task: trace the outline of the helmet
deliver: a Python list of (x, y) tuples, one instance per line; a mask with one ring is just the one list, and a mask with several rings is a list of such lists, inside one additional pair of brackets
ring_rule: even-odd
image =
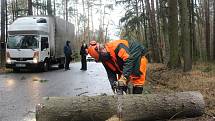
[(97, 61), (99, 61), (99, 43), (98, 43), (95, 41), (91, 41), (89, 47), (88, 48), (88, 52), (90, 55), (91, 56)]

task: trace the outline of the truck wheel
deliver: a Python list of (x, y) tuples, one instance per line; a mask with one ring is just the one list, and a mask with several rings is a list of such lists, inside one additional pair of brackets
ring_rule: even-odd
[(43, 71), (46, 72), (49, 70), (49, 65), (47, 61), (46, 60), (43, 64)]
[(59, 62), (58, 68), (61, 69), (63, 69), (64, 68), (65, 58), (61, 58)]
[(63, 69), (64, 68), (64, 64), (59, 64), (58, 67), (59, 69)]

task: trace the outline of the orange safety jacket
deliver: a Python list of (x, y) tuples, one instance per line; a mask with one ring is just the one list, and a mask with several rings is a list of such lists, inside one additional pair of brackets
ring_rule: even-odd
[(111, 84), (112, 85), (114, 81), (117, 81), (117, 74), (119, 75), (118, 79), (121, 75), (122, 74), (127, 78), (129, 79), (130, 75), (134, 75), (135, 76), (140, 77), (142, 73), (140, 71), (140, 64), (141, 58), (145, 52), (146, 50), (139, 44), (135, 42), (129, 42), (126, 40), (116, 40), (106, 44), (105, 47), (107, 51), (110, 55), (111, 57), (109, 60), (103, 61), (102, 62), (107, 72), (108, 78)]

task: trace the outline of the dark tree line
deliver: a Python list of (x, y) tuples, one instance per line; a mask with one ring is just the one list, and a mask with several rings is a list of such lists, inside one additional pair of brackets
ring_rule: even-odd
[[(144, 44), (150, 51), (148, 57), (151, 62), (166, 63), (169, 67), (174, 68), (184, 67), (184, 71), (188, 71), (192, 69), (192, 63), (199, 61), (215, 61), (215, 0), (124, 0), (122, 1), (116, 0), (116, 4), (125, 5), (125, 16), (121, 18), (120, 22), (123, 26), (122, 35), (132, 40), (137, 40)], [(79, 0), (75, 0), (71, 8), (71, 1), (67, 0), (57, 3), (56, 0), (1, 0), (1, 42), (5, 42), (5, 30), (8, 24), (15, 20), (18, 16), (35, 15), (54, 15), (58, 14), (63, 15), (64, 19), (69, 21), (70, 16), (73, 17), (78, 28), (76, 34), (78, 35), (77, 40), (94, 38), (95, 34), (91, 34), (95, 31), (90, 29), (90, 19), (93, 18), (92, 9), (95, 5), (93, 4), (94, 0), (89, 1), (81, 0), (83, 8), (83, 14), (80, 14), (77, 6)], [(104, 16), (101, 15), (99, 33), (100, 41), (106, 41), (104, 35)], [(101, 0), (97, 0), (100, 1), (100, 14), (102, 4)], [(93, 29), (93, 22), (91, 19)]]
[[(188, 71), (192, 69), (192, 63), (199, 61), (214, 61), (215, 59), (215, 1), (211, 0), (126, 0), (124, 1), (116, 1), (117, 5), (118, 4), (124, 5), (126, 10), (125, 17), (121, 18), (121, 22), (124, 27), (123, 32), (124, 32), (123, 36), (132, 39), (130, 40), (136, 39), (143, 43), (150, 50), (149, 59), (152, 62), (160, 62), (165, 63), (171, 68), (178, 68), (183, 67), (184, 71)], [(144, 36), (140, 39), (138, 32)]]

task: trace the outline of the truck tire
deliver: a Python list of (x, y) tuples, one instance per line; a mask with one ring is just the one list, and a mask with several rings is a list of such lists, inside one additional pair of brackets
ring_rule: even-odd
[(43, 62), (43, 67), (42, 68), (43, 72), (47, 72), (49, 69), (49, 65), (48, 61), (44, 61), (46, 62)]
[(58, 66), (59, 69), (63, 69), (64, 68), (65, 58), (61, 58)]
[(58, 67), (59, 69), (63, 69), (64, 68), (64, 64), (59, 64)]
[(13, 72), (17, 72), (16, 73), (20, 72), (20, 69), (18, 68), (13, 68)]

